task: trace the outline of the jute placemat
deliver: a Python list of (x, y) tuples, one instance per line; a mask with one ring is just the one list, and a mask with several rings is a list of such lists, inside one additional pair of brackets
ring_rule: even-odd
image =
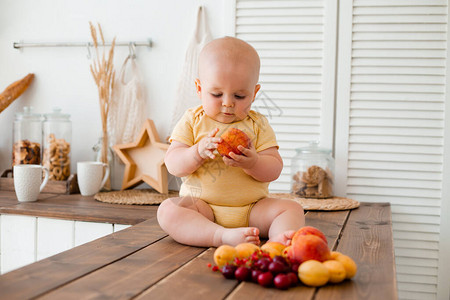
[(166, 194), (162, 194), (154, 190), (148, 189), (132, 189), (130, 190), (117, 191), (107, 192), (102, 192), (98, 193), (94, 196), (95, 200), (102, 202), (110, 203), (115, 204), (124, 204), (147, 205), (160, 204), (164, 200), (171, 197), (178, 197), (178, 191), (170, 191)]
[(328, 211), (343, 210), (358, 208), (361, 204), (357, 201), (352, 199), (341, 197), (334, 197), (322, 199), (306, 198), (297, 197), (289, 193), (274, 193), (269, 195), (270, 197), (290, 199), (299, 202), (303, 206), (304, 210), (321, 210)]
[[(130, 190), (107, 192), (103, 192), (97, 193), (94, 197), (97, 201), (115, 204), (153, 205), (155, 204), (159, 204), (165, 199), (178, 196), (178, 191), (170, 191), (166, 194), (162, 194), (154, 190), (148, 189), (134, 189)], [(359, 207), (360, 203), (352, 199), (340, 197), (335, 197), (324, 199), (303, 198), (297, 197), (289, 193), (273, 193), (268, 196), (276, 198), (281, 198), (294, 200), (300, 203), (305, 210), (321, 210), (328, 211), (352, 209)]]

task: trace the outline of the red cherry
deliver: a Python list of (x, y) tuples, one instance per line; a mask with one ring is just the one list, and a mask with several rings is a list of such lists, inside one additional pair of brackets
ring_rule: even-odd
[(272, 285), (273, 283), (273, 276), (271, 272), (267, 272), (260, 274), (258, 277), (258, 282), (261, 286), (268, 287)]
[(221, 271), (224, 277), (228, 279), (234, 279), (235, 277), (236, 266), (232, 265), (225, 265), (222, 269)]
[(298, 269), (300, 265), (300, 264), (296, 262), (292, 264), (291, 268), (292, 272), (298, 273)]
[(264, 272), (268, 271), (271, 260), (268, 258), (267, 258), (264, 257), (255, 262), (255, 267), (258, 268)]
[(242, 267), (238, 267), (235, 272), (235, 278), (240, 281), (250, 281), (251, 277), (251, 272), (250, 268), (241, 266)]
[(288, 289), (291, 284), (291, 282), (289, 278), (286, 274), (279, 274), (273, 279), (275, 286), (279, 289)]
[(286, 265), (278, 261), (274, 261), (269, 264), (268, 270), (274, 274), (276, 274), (283, 273), (286, 269)]
[(292, 286), (296, 286), (298, 282), (299, 278), (298, 279), (297, 273), (292, 272), (288, 272), (290, 273), (287, 273), (287, 275), (290, 281), (291, 285)]
[(257, 269), (253, 269), (255, 270), (252, 270), (251, 277), (252, 275), (252, 281), (256, 283), (258, 283), (258, 276), (261, 274), (263, 274), (263, 271)]

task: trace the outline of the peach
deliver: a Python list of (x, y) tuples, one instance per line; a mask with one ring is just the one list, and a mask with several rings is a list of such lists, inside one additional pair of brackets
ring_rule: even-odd
[(238, 150), (238, 146), (241, 145), (246, 148), (248, 148), (250, 144), (250, 138), (242, 131), (236, 128), (230, 128), (224, 132), (221, 136), (222, 142), (218, 144), (217, 150), (220, 155), (224, 156), (229, 157), (229, 153), (232, 152), (238, 154), (242, 153)]
[(308, 260), (316, 260), (322, 262), (328, 260), (330, 257), (330, 251), (326, 243), (322, 239), (315, 235), (302, 235), (297, 237), (295, 241), (291, 246), (288, 254), (289, 258), (299, 261), (301, 263)]
[(237, 252), (235, 248), (229, 245), (222, 245), (216, 249), (214, 253), (214, 260), (217, 266), (220, 268), (228, 263), (232, 263), (234, 260), (237, 254)]
[(261, 250), (269, 254), (271, 258), (274, 258), (276, 256), (281, 256), (283, 252), (283, 251), (286, 247), (287, 246), (283, 244), (278, 242), (268, 242), (261, 246)]
[(316, 287), (324, 285), (329, 281), (330, 275), (328, 269), (321, 262), (314, 260), (308, 260), (310, 261), (303, 262), (300, 266), (298, 270), (298, 274), (300, 281), (306, 285)]
[(328, 269), (330, 276), (329, 282), (334, 283), (338, 283), (342, 281), (346, 278), (346, 271), (342, 263), (336, 260), (328, 260), (322, 263)]
[(342, 264), (345, 270), (346, 274), (346, 279), (350, 279), (355, 276), (355, 275), (357, 271), (357, 266), (353, 259), (348, 256), (341, 253), (339, 253), (334, 259)]
[(236, 257), (240, 259), (249, 257), (255, 252), (259, 251), (260, 249), (257, 245), (250, 243), (242, 243), (235, 246), (236, 252)]
[(324, 234), (318, 229), (314, 227), (310, 226), (305, 226), (297, 230), (297, 231), (292, 238), (292, 243), (295, 243), (295, 241), (299, 236), (306, 235), (315, 235), (322, 239), (328, 246), (327, 240)]

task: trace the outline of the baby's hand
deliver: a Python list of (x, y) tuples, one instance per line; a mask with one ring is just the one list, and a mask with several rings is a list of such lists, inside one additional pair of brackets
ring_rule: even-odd
[(258, 154), (253, 144), (250, 144), (249, 148), (246, 148), (241, 145), (238, 146), (238, 150), (242, 153), (242, 155), (236, 154), (232, 152), (229, 153), (230, 158), (224, 156), (223, 159), (224, 163), (229, 166), (237, 167), (241, 167), (243, 169), (249, 169), (253, 168), (258, 160)]
[(214, 159), (215, 157), (214, 150), (217, 149), (218, 143), (219, 143), (223, 140), (219, 137), (215, 137), (215, 136), (219, 130), (220, 129), (216, 128), (209, 133), (207, 137), (203, 138), (198, 144), (198, 152), (201, 158), (204, 159), (208, 158)]

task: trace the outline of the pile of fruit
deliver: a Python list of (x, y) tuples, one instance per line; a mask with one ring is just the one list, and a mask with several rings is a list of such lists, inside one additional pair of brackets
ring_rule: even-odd
[(316, 287), (331, 283), (338, 283), (346, 279), (350, 279), (356, 274), (357, 268), (356, 263), (348, 256), (341, 253), (329, 250), (326, 238), (322, 232), (316, 228), (309, 226), (304, 226), (294, 234), (290, 247), (277, 242), (268, 242), (260, 247), (250, 243), (243, 243), (236, 246), (223, 245), (216, 249), (214, 256), (215, 265), (212, 270), (221, 272), (226, 279), (236, 279), (240, 281), (252, 281), (266, 287), (274, 286), (280, 289), (287, 289), (298, 284), (299, 280), (306, 285)]

